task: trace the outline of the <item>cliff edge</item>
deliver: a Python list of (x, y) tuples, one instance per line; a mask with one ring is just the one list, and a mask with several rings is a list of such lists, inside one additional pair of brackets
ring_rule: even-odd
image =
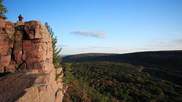
[(1, 102), (61, 102), (63, 97), (63, 84), (62, 79), (63, 75), (62, 68), (55, 69), (53, 63), (53, 57), (52, 40), (49, 33), (44, 25), (37, 21), (31, 21), (27, 22), (19, 21), (17, 23), (13, 23), (0, 18), (0, 71), (1, 75), (0, 80), (0, 98)]

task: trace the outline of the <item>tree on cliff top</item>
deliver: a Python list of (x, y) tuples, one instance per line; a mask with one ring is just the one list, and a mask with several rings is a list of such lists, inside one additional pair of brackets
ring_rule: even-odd
[(52, 30), (52, 29), (48, 23), (45, 23), (45, 25), (47, 28), (49, 33), (50, 33), (52, 40), (53, 54), (53, 62), (55, 67), (58, 68), (60, 67), (61, 58), (60, 53), (62, 49), (57, 47), (57, 38)]
[(1, 17), (5, 17), (5, 14), (7, 11), (6, 7), (3, 5), (3, 0), (0, 0), (0, 15)]

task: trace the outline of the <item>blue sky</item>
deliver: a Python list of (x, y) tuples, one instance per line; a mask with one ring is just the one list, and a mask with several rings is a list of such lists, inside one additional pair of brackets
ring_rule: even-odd
[(23, 14), (25, 21), (34, 20), (38, 20), (43, 23), (48, 22), (51, 26), (57, 37), (59, 42), (58, 46), (63, 48), (62, 54), (91, 53), (89, 52), (112, 53), (123, 53), (143, 51), (156, 50), (182, 50), (182, 31), (182, 0), (5, 0), (5, 5), (7, 6), (8, 10), (7, 16), (9, 20), (16, 22), (19, 14)]

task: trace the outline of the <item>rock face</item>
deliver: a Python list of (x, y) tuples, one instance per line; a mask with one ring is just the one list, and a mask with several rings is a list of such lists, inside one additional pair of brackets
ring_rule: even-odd
[(53, 58), (52, 41), (49, 33), (46, 27), (39, 22), (35, 21), (24, 22), (20, 21), (14, 24), (8, 21), (0, 19), (0, 73), (10, 72), (11, 74), (5, 75), (7, 76), (0, 77), (0, 98), (1, 102), (57, 102), (61, 102), (63, 97), (63, 90), (62, 75), (58, 77), (55, 75), (60, 75), (62, 72), (61, 68), (59, 69), (55, 69), (53, 63)]

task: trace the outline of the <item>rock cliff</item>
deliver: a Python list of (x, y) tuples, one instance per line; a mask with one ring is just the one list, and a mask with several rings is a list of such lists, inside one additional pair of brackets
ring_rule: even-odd
[(3, 102), (61, 102), (63, 97), (63, 92), (62, 73), (62, 68), (55, 69), (52, 62), (53, 56), (52, 41), (49, 33), (44, 25), (37, 21), (31, 21), (27, 22), (19, 21), (17, 23), (13, 23), (0, 18), (0, 71), (1, 75), (0, 80), (0, 101)]

